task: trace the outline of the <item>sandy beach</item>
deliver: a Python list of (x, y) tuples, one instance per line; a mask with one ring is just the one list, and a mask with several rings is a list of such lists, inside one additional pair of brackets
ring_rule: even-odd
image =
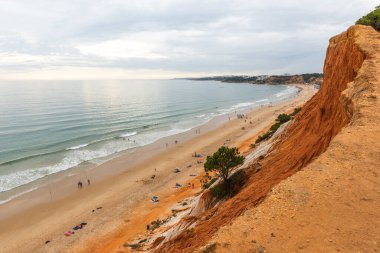
[[(148, 146), (126, 153), (91, 170), (84, 169), (79, 173), (67, 176), (28, 193), (0, 206), (0, 230), (1, 252), (115, 252), (125, 242), (146, 230), (146, 225), (153, 220), (167, 216), (171, 211), (171, 207), (181, 200), (201, 192), (200, 181), (203, 171), (202, 159), (191, 157), (195, 152), (209, 156), (222, 145), (237, 146), (243, 154), (249, 153), (249, 144), (253, 143), (259, 134), (272, 124), (278, 114), (291, 111), (305, 102), (317, 91), (311, 85), (296, 85), (302, 89), (295, 99), (255, 110), (247, 113), (248, 120), (232, 118), (216, 119), (203, 126), (175, 136), (165, 138)], [(88, 224), (73, 234), (67, 237), (63, 234), (82, 222)], [(76, 189), (77, 180), (84, 182), (84, 189)], [(150, 200), (155, 194), (160, 200), (158, 204), (153, 204)], [(175, 188), (176, 183), (183, 184), (182, 188)], [(87, 186), (87, 178), (91, 178), (91, 185)], [(180, 173), (173, 173), (178, 166)], [(190, 183), (195, 187), (186, 187)]]

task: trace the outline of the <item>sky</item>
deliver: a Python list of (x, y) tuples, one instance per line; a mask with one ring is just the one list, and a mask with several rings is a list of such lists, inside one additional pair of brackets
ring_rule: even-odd
[(375, 8), (379, 3), (374, 0), (241, 0), (56, 0), (0, 0), (0, 79), (98, 79), (165, 78), (241, 74), (247, 75), (322, 72), (325, 54), (329, 38), (344, 31), (359, 18)]

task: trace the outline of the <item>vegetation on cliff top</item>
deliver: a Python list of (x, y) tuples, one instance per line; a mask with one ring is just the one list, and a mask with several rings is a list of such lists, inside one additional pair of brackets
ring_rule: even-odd
[(362, 25), (371, 26), (376, 30), (380, 32), (380, 5), (376, 7), (375, 10), (369, 13), (358, 20), (356, 22), (357, 25)]

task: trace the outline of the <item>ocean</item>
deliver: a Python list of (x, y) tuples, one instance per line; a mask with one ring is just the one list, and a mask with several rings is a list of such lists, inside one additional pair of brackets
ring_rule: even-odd
[(0, 81), (0, 204), (3, 200), (1, 195), (16, 188), (36, 181), (59, 172), (72, 169), (84, 163), (98, 165), (127, 150), (150, 144), (164, 137), (184, 132), (207, 122), (218, 115), (228, 114), (240, 110), (274, 103), (294, 97), (298, 91), (295, 87), (280, 85), (263, 85), (224, 83), (213, 81), (168, 80), (128, 80), (106, 81)]

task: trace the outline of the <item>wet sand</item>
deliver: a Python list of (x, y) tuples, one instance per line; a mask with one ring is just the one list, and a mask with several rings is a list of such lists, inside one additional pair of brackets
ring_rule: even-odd
[[(185, 133), (163, 139), (153, 144), (140, 148), (111, 160), (91, 170), (83, 169), (81, 173), (65, 177), (0, 206), (0, 235), (1, 247), (0, 252), (93, 252), (96, 248), (104, 252), (113, 250), (129, 238), (146, 229), (146, 224), (159, 217), (165, 217), (176, 202), (200, 191), (199, 180), (203, 171), (203, 164), (198, 164), (196, 160), (202, 160), (192, 157), (194, 152), (210, 155), (222, 145), (235, 146), (240, 147), (242, 152), (249, 152), (249, 146), (260, 132), (271, 125), (278, 114), (291, 110), (309, 99), (315, 92), (312, 86), (303, 86), (298, 98), (269, 107), (263, 107), (248, 113), (247, 122), (243, 119), (222, 120), (216, 119), (201, 127), (201, 134), (195, 134), (195, 129)], [(82, 222), (87, 222), (86, 226), (73, 235), (66, 237), (64, 233)], [(195, 188), (185, 188), (178, 189), (174, 188), (176, 181), (184, 186), (191, 182), (195, 184)], [(154, 195), (159, 196), (160, 200), (159, 204), (153, 204), (149, 199)], [(84, 188), (79, 190), (75, 187), (78, 180), (84, 181)], [(91, 178), (91, 185), (87, 187), (87, 178)], [(173, 173), (176, 167), (180, 168), (181, 172)], [(178, 140), (178, 144), (174, 144), (174, 140)]]

